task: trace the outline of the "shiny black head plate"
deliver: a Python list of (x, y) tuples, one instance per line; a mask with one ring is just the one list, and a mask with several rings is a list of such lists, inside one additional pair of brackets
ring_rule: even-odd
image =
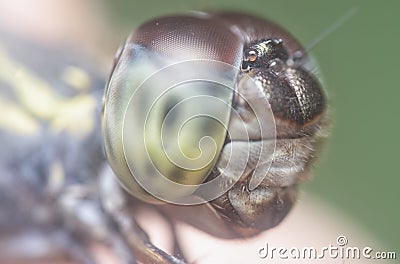
[(282, 43), (282, 39), (276, 38), (265, 38), (267, 39), (262, 39), (251, 43), (249, 47), (244, 50), (242, 66), (242, 70), (246, 72), (250, 71), (251, 69), (258, 68), (268, 67), (273, 61), (277, 59), (282, 61), (286, 61), (289, 57), (288, 53)]
[(285, 39), (269, 37), (253, 41), (244, 47), (242, 64), (241, 67), (242, 71), (250, 75), (261, 84), (270, 104), (275, 116), (277, 126), (278, 136), (285, 136), (281, 134), (287, 132), (290, 137), (297, 133), (303, 134), (304, 130), (298, 130), (298, 127), (306, 127), (315, 123), (319, 120), (326, 107), (326, 101), (324, 93), (319, 80), (299, 61), (294, 59), (294, 54), (290, 55), (285, 45)]

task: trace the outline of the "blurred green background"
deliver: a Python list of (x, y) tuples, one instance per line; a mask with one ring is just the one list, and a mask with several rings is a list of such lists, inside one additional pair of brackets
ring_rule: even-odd
[(157, 1), (149, 0), (141, 2), (120, 0), (103, 2), (107, 5), (107, 12), (113, 19), (113, 28), (120, 28), (116, 35), (121, 37), (118, 41), (122, 41), (125, 35), (139, 23), (156, 16), (190, 10), (204, 10), (227, 9), (246, 11), (269, 18), (288, 28), (305, 46), (353, 8), (357, 9), (356, 13), (342, 25), (316, 45), (312, 51), (320, 66), (320, 70), (326, 82), (326, 87), (334, 113), (332, 134), (328, 147), (316, 169), (312, 181), (303, 185), (303, 190), (313, 193), (330, 202), (352, 217), (358, 223), (387, 245), (386, 250), (400, 250), (400, 217), (399, 194), (400, 180), (399, 141), (400, 131), (398, 103), (400, 97), (398, 55), (400, 37), (399, 22), (400, 2), (390, 1), (247, 1), (240, 0), (234, 1), (221, 0), (217, 1)]

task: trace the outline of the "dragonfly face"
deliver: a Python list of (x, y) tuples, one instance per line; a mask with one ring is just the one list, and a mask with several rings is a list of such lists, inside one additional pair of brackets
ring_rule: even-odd
[[(255, 235), (280, 223), (296, 202), (299, 183), (308, 178), (309, 170), (316, 157), (319, 143), (324, 136), (326, 101), (321, 85), (310, 69), (308, 60), (301, 46), (293, 36), (272, 22), (245, 14), (230, 13), (203, 13), (157, 18), (144, 24), (131, 34), (119, 50), (104, 94), (101, 129), (98, 116), (100, 109), (99, 90), (104, 82), (98, 70), (87, 65), (86, 58), (69, 52), (0, 35), (0, 98), (6, 118), (0, 121), (1, 158), (0, 209), (6, 212), (0, 216), (0, 259), (14, 263), (23, 258), (30, 263), (38, 259), (37, 245), (44, 245), (40, 257), (62, 259), (69, 257), (81, 263), (94, 263), (97, 256), (93, 249), (101, 243), (123, 263), (183, 263), (184, 254), (177, 258), (154, 246), (139, 224), (145, 210), (158, 212), (174, 226), (180, 220), (216, 236), (226, 238), (240, 238)], [(102, 139), (111, 170), (103, 157)]]
[(241, 13), (195, 13), (191, 15), (164, 17), (146, 22), (130, 35), (117, 53), (112, 73), (109, 79), (103, 102), (103, 134), (107, 156), (110, 164), (124, 188), (138, 199), (155, 204), (166, 202), (182, 205), (193, 205), (207, 203), (221, 223), (225, 224), (233, 236), (250, 236), (277, 225), (288, 213), (296, 200), (298, 183), (308, 178), (310, 166), (314, 160), (320, 139), (324, 136), (326, 101), (320, 82), (311, 72), (306, 54), (296, 39), (286, 31), (272, 22)]

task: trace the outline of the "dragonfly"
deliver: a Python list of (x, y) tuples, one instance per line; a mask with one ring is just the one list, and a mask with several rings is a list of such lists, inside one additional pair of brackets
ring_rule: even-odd
[(0, 206), (1, 260), (16, 261), (67, 258), (79, 263), (97, 263), (92, 245), (100, 244), (111, 250), (121, 263), (187, 263), (175, 233), (173, 237), (173, 252), (169, 253), (155, 245), (136, 219), (143, 207), (154, 210), (168, 221), (173, 233), (175, 222), (184, 222), (214, 236), (226, 239), (240, 239), (254, 236), (281, 223), (296, 202), (300, 183), (309, 179), (311, 166), (317, 158), (320, 146), (327, 136), (327, 100), (321, 82), (313, 72), (314, 67), (302, 45), (286, 30), (269, 20), (240, 12), (195, 12), (156, 18), (144, 23), (133, 31), (117, 51), (108, 81), (86, 58), (56, 48), (52, 49), (6, 34), (1, 36), (0, 97), (3, 116), (0, 122), (0, 174)]

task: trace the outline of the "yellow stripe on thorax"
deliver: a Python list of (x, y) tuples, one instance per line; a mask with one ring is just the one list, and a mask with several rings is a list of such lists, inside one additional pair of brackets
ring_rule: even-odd
[(44, 121), (48, 122), (52, 130), (56, 133), (66, 131), (80, 137), (87, 135), (94, 127), (94, 113), (96, 105), (95, 99), (90, 95), (85, 93), (87, 89), (84, 88), (90, 85), (90, 78), (83, 69), (68, 66), (60, 78), (81, 93), (73, 98), (65, 98), (56, 93), (54, 88), (44, 80), (37, 76), (28, 69), (8, 56), (5, 50), (0, 47), (0, 81), (8, 84), (13, 89), (18, 101), (17, 103), (8, 101), (0, 96), (0, 110), (3, 116), (0, 119), (0, 128), (10, 130), (19, 133), (28, 134), (37, 133), (39, 128), (39, 121)]

